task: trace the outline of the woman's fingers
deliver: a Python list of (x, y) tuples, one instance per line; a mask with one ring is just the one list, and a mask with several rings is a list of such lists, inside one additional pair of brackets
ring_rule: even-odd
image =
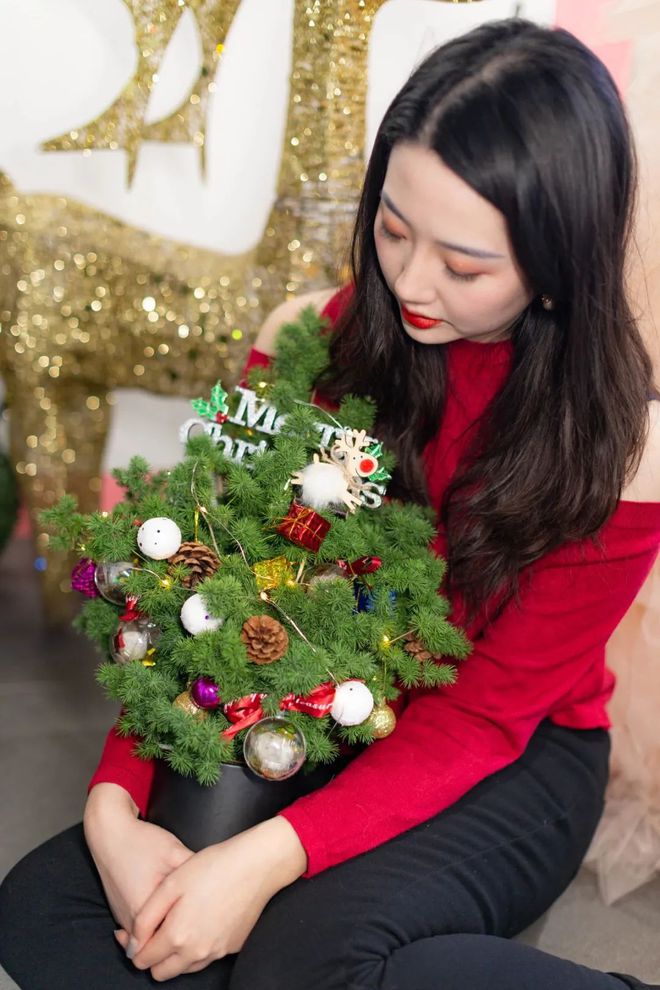
[(130, 937), (128, 932), (123, 929), (118, 929), (114, 931), (115, 939), (124, 950), (128, 948)]
[(166, 917), (168, 913), (180, 896), (180, 890), (166, 878), (153, 892), (140, 909), (134, 921), (132, 934), (142, 945), (156, 930)]
[(184, 936), (178, 923), (176, 910), (170, 911), (177, 902), (169, 896), (156, 899), (157, 891), (141, 911), (136, 920), (133, 933), (137, 950), (132, 957), (134, 965), (140, 969), (149, 969), (165, 960), (172, 954), (181, 954), (190, 940)]
[(152, 977), (158, 981), (162, 981), (169, 980), (179, 975), (197, 972), (207, 967), (214, 960), (208, 959), (187, 965), (184, 957), (177, 953), (174, 953), (157, 966), (152, 967), (151, 972)]

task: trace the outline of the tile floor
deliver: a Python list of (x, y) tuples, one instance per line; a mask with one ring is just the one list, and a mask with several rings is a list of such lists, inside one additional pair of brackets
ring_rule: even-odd
[[(96, 661), (90, 645), (72, 630), (49, 631), (41, 618), (37, 578), (28, 541), (16, 538), (0, 557), (0, 878), (26, 852), (51, 835), (80, 819), (87, 781), (95, 765), (105, 733), (114, 718), (115, 707), (105, 701), (92, 676)], [(633, 973), (643, 979), (660, 982), (660, 881), (655, 881), (609, 908), (600, 901), (593, 875), (584, 869), (552, 909), (520, 938), (554, 954), (600, 968)], [(0, 990), (13, 990), (15, 984), (0, 970)]]

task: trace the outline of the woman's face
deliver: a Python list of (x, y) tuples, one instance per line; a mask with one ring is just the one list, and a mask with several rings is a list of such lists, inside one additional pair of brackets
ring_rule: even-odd
[[(506, 338), (512, 325), (531, 300), (532, 295), (514, 258), (503, 215), (446, 166), (435, 152), (415, 144), (395, 144), (390, 156), (374, 227), (375, 246), (383, 275), (400, 308), (403, 328), (410, 337), (421, 343), (440, 344), (463, 338), (484, 342)], [(405, 316), (411, 314), (441, 321), (422, 327), (413, 325)]]

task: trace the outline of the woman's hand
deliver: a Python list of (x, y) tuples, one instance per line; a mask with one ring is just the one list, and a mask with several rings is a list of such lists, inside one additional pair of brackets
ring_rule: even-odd
[(85, 808), (84, 827), (86, 840), (97, 869), (114, 918), (123, 929), (132, 932), (137, 914), (164, 879), (194, 854), (167, 830), (137, 819), (137, 808), (127, 792), (117, 784), (101, 783), (92, 789)]
[(117, 933), (117, 939), (129, 952), (135, 966), (142, 970), (150, 969), (154, 979), (160, 981), (203, 969), (213, 961), (240, 950), (268, 901), (277, 891), (291, 883), (305, 871), (307, 863), (306, 854), (294, 830), (284, 818), (275, 817), (221, 843), (209, 847), (194, 855), (165, 879), (140, 910), (133, 926), (131, 944), (126, 932)]

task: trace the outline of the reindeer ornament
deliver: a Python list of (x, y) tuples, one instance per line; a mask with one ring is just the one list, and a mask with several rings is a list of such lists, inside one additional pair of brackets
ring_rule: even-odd
[(288, 483), (300, 486), (302, 503), (316, 510), (345, 506), (350, 513), (365, 503), (362, 497), (364, 493), (373, 491), (375, 480), (384, 480), (388, 475), (379, 465), (378, 456), (381, 452), (381, 446), (368, 437), (365, 430), (353, 430), (344, 431), (335, 441), (329, 452), (322, 446), (320, 455), (315, 453), (311, 464), (291, 476)]

